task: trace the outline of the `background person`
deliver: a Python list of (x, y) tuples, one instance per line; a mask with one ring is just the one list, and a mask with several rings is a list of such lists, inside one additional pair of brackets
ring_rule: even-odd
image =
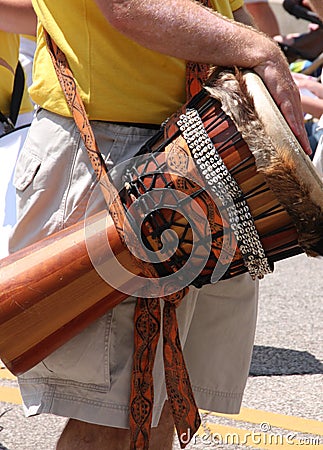
[[(322, 114), (315, 130), (317, 136), (319, 133), (319, 139), (316, 147), (315, 152), (313, 159), (313, 163), (316, 168), (321, 176), (323, 177), (323, 118)], [(323, 4), (322, 0), (307, 0), (310, 8), (316, 13), (323, 23)], [(321, 83), (322, 81), (322, 73), (321, 75)]]
[(276, 16), (269, 3), (268, 0), (245, 0), (244, 2), (247, 9), (253, 18), (258, 29), (262, 31), (268, 35), (268, 36), (273, 37), (280, 34), (279, 25)]
[[(14, 86), (15, 74), (19, 56), (19, 51), (20, 39), (19, 34), (11, 33), (6, 32), (0, 29), (0, 110), (7, 118), (10, 114), (10, 109), (12, 98), (14, 94)], [(17, 127), (25, 123), (30, 123), (32, 118), (32, 112), (33, 108), (27, 92), (27, 84), (24, 82), (23, 95), (16, 125)], [(0, 135), (4, 132), (5, 124), (0, 122)]]
[(32, 83), (32, 74), (34, 54), (36, 49), (36, 37), (24, 34), (20, 36), (19, 59), (24, 69), (26, 76), (26, 82), (28, 87), (30, 87)]
[[(0, 136), (13, 128), (6, 123), (6, 119), (11, 113), (11, 106), (14, 97), (16, 107), (13, 110), (13, 114), (10, 118), (13, 122), (17, 114), (15, 128), (31, 123), (33, 115), (33, 107), (28, 94), (26, 79), (20, 78), (21, 82), (18, 84), (18, 88), (14, 89), (15, 75), (17, 68), (19, 53), (20, 38), (19, 33), (20, 28), (8, 14), (13, 15), (15, 14), (11, 1), (0, 2), (1, 15), (0, 16), (0, 111), (4, 116), (3, 121), (0, 121)], [(9, 139), (0, 138), (0, 259), (8, 254), (8, 238), (15, 220), (16, 215), (15, 210), (15, 195), (11, 179), (17, 155), (19, 151), (22, 139), (14, 137), (13, 133)], [(30, 24), (25, 24), (23, 29), (27, 29), (31, 32), (36, 32), (36, 17), (34, 13), (34, 20), (30, 19)], [(25, 10), (23, 5), (21, 10), (24, 15)], [(10, 23), (9, 29), (7, 18)]]
[(300, 91), (302, 107), (305, 115), (306, 122), (305, 124), (312, 150), (312, 157), (314, 156), (318, 143), (323, 131), (322, 129), (323, 123), (323, 86), (320, 80), (307, 75), (297, 73), (293, 73), (293, 77)]

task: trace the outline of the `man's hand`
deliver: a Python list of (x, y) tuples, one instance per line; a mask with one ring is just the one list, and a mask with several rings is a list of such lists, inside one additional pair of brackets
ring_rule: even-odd
[(254, 69), (260, 76), (263, 80), (277, 105), (286, 119), (291, 129), (299, 141), (301, 146), (308, 155), (312, 153), (305, 128), (304, 123), (304, 117), (299, 90), (293, 79), (287, 64), (279, 59), (255, 66)]

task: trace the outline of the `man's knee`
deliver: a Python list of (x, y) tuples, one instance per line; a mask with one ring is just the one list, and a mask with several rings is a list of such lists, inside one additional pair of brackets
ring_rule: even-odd
[(74, 419), (70, 419), (67, 424), (60, 437), (57, 444), (56, 450), (101, 450), (105, 449), (122, 450), (129, 450), (130, 437), (129, 430), (98, 425), (80, 421)]

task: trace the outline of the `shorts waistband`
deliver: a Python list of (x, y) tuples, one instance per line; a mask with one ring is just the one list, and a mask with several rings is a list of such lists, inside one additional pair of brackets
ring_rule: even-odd
[(107, 121), (107, 123), (110, 123), (114, 125), (117, 125), (129, 127), (133, 127), (147, 129), (158, 130), (162, 127), (161, 126), (160, 124), (140, 123), (132, 122), (117, 122)]

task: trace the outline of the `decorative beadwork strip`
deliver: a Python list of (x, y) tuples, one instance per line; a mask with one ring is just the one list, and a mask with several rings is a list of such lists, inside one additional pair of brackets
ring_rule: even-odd
[(242, 191), (237, 183), (228, 170), (213, 144), (205, 129), (201, 118), (195, 109), (187, 109), (186, 114), (182, 114), (177, 123), (190, 149), (192, 155), (205, 181), (212, 191), (218, 196), (228, 215), (231, 227), (242, 255), (245, 265), (253, 279), (257, 278), (263, 278), (265, 274), (273, 272), (271, 268), (262, 245), (249, 208)]

